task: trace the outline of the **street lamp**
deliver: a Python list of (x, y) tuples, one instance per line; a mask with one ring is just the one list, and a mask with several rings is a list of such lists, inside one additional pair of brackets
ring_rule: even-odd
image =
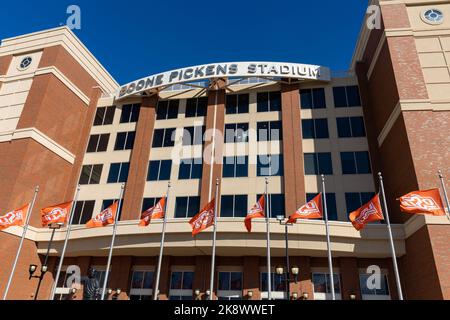
[(32, 278), (37, 269), (37, 265), (32, 264), (32, 265), (29, 266), (29, 269), (30, 279)]
[[(286, 220), (285, 216), (280, 215), (276, 218), (280, 225), (284, 225), (285, 227), (285, 246), (286, 266), (286, 270), (283, 271), (286, 273), (286, 277), (285, 281), (286, 285), (286, 299), (290, 299), (290, 276), (289, 272), (290, 270), (289, 249), (288, 227), (294, 225), (290, 223), (289, 224)], [(282, 273), (278, 275), (280, 275), (284, 272), (280, 272)]]
[(306, 292), (304, 292), (302, 296), (303, 300), (308, 300), (309, 296), (310, 295)]
[(294, 276), (294, 280), (296, 284), (298, 281), (299, 269), (299, 267), (295, 266), (294, 265), (291, 269), (291, 272)]
[(298, 293), (296, 292), (295, 291), (292, 295), (292, 300), (298, 300)]
[(247, 292), (247, 296), (249, 300), (253, 297), (253, 290), (252, 292), (251, 290)]

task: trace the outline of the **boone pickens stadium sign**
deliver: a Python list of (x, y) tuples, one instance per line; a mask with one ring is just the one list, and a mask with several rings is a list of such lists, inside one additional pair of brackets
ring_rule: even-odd
[(154, 75), (135, 81), (123, 86), (115, 98), (120, 99), (146, 91), (167, 86), (184, 83), (200, 81), (208, 79), (223, 77), (234, 77), (238, 78), (253, 77), (278, 77), (285, 78), (330, 81), (330, 72), (329, 68), (313, 65), (298, 64), (292, 63), (264, 62), (233, 62), (229, 63), (222, 63), (194, 66), (166, 72)]

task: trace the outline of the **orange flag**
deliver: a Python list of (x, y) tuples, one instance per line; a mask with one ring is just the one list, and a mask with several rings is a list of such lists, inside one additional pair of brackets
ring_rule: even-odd
[(61, 223), (65, 224), (67, 222), (67, 218), (69, 215), (71, 209), (72, 203), (72, 202), (62, 204), (42, 209), (41, 214), (42, 226), (45, 227), (52, 224), (57, 223)]
[(118, 202), (116, 202), (95, 217), (88, 222), (87, 221), (86, 227), (89, 228), (97, 228), (106, 226), (114, 223), (117, 212), (118, 206)]
[(406, 213), (413, 214), (429, 214), (437, 216), (445, 216), (445, 211), (441, 197), (438, 189), (431, 189), (433, 190), (420, 191), (416, 191), (408, 194), (400, 198), (400, 205), (401, 211)]
[(15, 226), (22, 226), (25, 224), (25, 220), (27, 213), (29, 209), (29, 203), (21, 208), (8, 213), (5, 215), (0, 217), (0, 230), (4, 230), (10, 227)]
[(141, 218), (141, 220), (139, 224), (140, 227), (145, 227), (149, 225), (153, 219), (160, 219), (164, 218), (165, 213), (164, 211), (166, 200), (165, 196), (153, 207), (149, 209), (142, 213)]
[(214, 220), (215, 212), (214, 214), (215, 206), (215, 199), (213, 199), (203, 210), (190, 220), (189, 224), (192, 226), (193, 230), (192, 235), (195, 236), (211, 226), (214, 225)]
[(255, 205), (256, 206), (252, 207), (248, 213), (247, 217), (245, 219), (245, 225), (249, 233), (252, 229), (252, 220), (256, 218), (265, 218), (265, 195), (263, 195)]
[(296, 211), (296, 213), (289, 217), (288, 223), (296, 223), (297, 219), (319, 219), (323, 218), (322, 207), (322, 193), (319, 194), (319, 195), (302, 207)]
[(363, 206), (359, 209), (355, 211), (350, 214), (350, 220), (357, 231), (362, 230), (368, 222), (380, 221), (384, 220), (383, 212), (382, 212), (379, 195), (376, 195), (372, 200)]

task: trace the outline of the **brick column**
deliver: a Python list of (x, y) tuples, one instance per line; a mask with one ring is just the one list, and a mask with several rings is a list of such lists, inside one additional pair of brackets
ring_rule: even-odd
[(113, 257), (112, 264), (112, 271), (110, 276), (109, 287), (113, 290), (113, 294), (115, 294), (116, 289), (121, 288), (121, 293), (117, 300), (128, 300), (129, 298), (128, 294), (130, 287), (131, 280), (132, 256), (119, 256), (117, 257)]
[[(6, 72), (7, 74), (11, 62), (13, 57), (12, 55), (7, 55), (9, 56), (4, 56), (0, 57), (0, 75), (6, 75)], [(2, 86), (2, 82), (0, 82), (0, 90)]]
[(300, 112), (300, 100), (299, 85), (281, 84), (282, 104), (282, 118), (283, 140), (284, 177), (284, 188), (285, 196), (286, 216), (289, 216), (297, 210), (299, 205), (305, 202), (306, 198), (305, 186), (303, 153), (302, 142), (301, 117)]
[[(210, 90), (208, 98), (208, 106), (206, 120), (206, 131), (215, 129), (220, 131), (222, 134), (215, 137), (215, 152), (214, 152), (216, 160), (220, 160), (219, 164), (214, 161), (213, 166), (212, 180), (211, 177), (212, 149), (212, 133), (206, 135), (206, 138), (211, 141), (205, 142), (205, 156), (203, 160), (203, 172), (201, 184), (201, 207), (203, 208), (209, 201), (209, 192), (211, 186), (211, 199), (214, 198), (216, 179), (222, 180), (222, 169), (223, 147), (224, 141), (223, 136), (224, 132), (225, 110), (226, 92), (222, 89), (219, 90)], [(219, 194), (220, 192), (220, 183), (219, 185)]]
[(125, 191), (121, 219), (122, 221), (127, 220), (135, 220), (139, 218), (146, 181), (147, 174), (152, 140), (155, 121), (156, 108), (158, 103), (159, 97), (155, 95), (151, 97), (143, 98), (138, 122), (136, 128), (136, 133), (134, 146), (131, 154), (129, 175)]
[(253, 291), (253, 296), (251, 300), (261, 300), (260, 285), (260, 258), (256, 256), (244, 256), (244, 260), (243, 289), (244, 287), (243, 293), (244, 297), (247, 297), (249, 291)]
[[(77, 258), (76, 259), (76, 264), (80, 267), (81, 277), (86, 276), (91, 265), (91, 257), (79, 257)], [(83, 300), (84, 285), (82, 284), (81, 283), (81, 287), (73, 297), (73, 300)], [(64, 265), (69, 265), (68, 263), (64, 263)]]
[(160, 294), (159, 299), (162, 300), (169, 300), (171, 269), (171, 260), (170, 256), (164, 256), (162, 260), (162, 264), (160, 276), (160, 289), (159, 287)]
[(309, 296), (309, 300), (313, 300), (313, 286), (311, 276), (312, 278), (311, 269), (311, 264), (310, 257), (299, 257), (299, 266), (300, 270), (299, 277), (300, 288), (299, 297), (302, 297), (303, 293), (307, 293)]
[(361, 293), (359, 279), (359, 273), (357, 259), (355, 258), (339, 258), (340, 265), (341, 277), (342, 285), (341, 283), (342, 289), (342, 300), (350, 300), (350, 295), (355, 295), (357, 300), (361, 300)]

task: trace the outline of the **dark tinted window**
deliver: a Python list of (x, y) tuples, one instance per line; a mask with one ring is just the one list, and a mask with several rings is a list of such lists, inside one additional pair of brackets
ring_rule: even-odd
[(247, 195), (228, 195), (221, 197), (221, 206), (220, 217), (246, 217), (247, 213)]
[(247, 94), (242, 94), (240, 95), (227, 95), (226, 102), (226, 114), (237, 114), (248, 113), (249, 111), (249, 95)]
[(75, 206), (73, 222), (74, 225), (79, 225), (87, 223), (92, 218), (93, 214), (93, 210), (95, 205), (95, 201), (77, 201), (76, 205)]
[(122, 111), (120, 123), (130, 123), (137, 122), (139, 117), (140, 109), (140, 104), (130, 104), (122, 106)]
[(104, 134), (100, 135), (93, 135), (90, 137), (87, 149), (87, 153), (99, 152), (103, 152), (107, 151), (107, 148), (109, 140), (110, 135), (108, 134)]
[(326, 108), (326, 105), (325, 92), (324, 88), (317, 88), (313, 89), (304, 89), (300, 90), (301, 106), (302, 109), (319, 109)]
[(113, 123), (115, 112), (116, 107), (114, 106), (110, 106), (112, 107), (102, 107), (97, 109), (96, 115), (94, 121), (94, 126), (109, 125)]
[(259, 155), (257, 161), (257, 176), (261, 177), (262, 176), (284, 176), (284, 170), (283, 155)]
[(361, 106), (361, 102), (359, 93), (359, 89), (358, 86), (350, 86), (345, 89), (347, 89), (348, 105), (350, 107), (354, 107)]
[(325, 139), (329, 138), (329, 134), (328, 123), (327, 119), (304, 119), (306, 120), (302, 120), (302, 124), (303, 138), (306, 139)]
[(320, 174), (328, 175), (333, 175), (333, 170), (331, 153), (307, 153), (304, 155), (305, 167), (305, 175), (322, 175)]
[(349, 106), (347, 104), (346, 90), (345, 87), (334, 87), (333, 89), (334, 99), (334, 103), (336, 108), (345, 107)]

